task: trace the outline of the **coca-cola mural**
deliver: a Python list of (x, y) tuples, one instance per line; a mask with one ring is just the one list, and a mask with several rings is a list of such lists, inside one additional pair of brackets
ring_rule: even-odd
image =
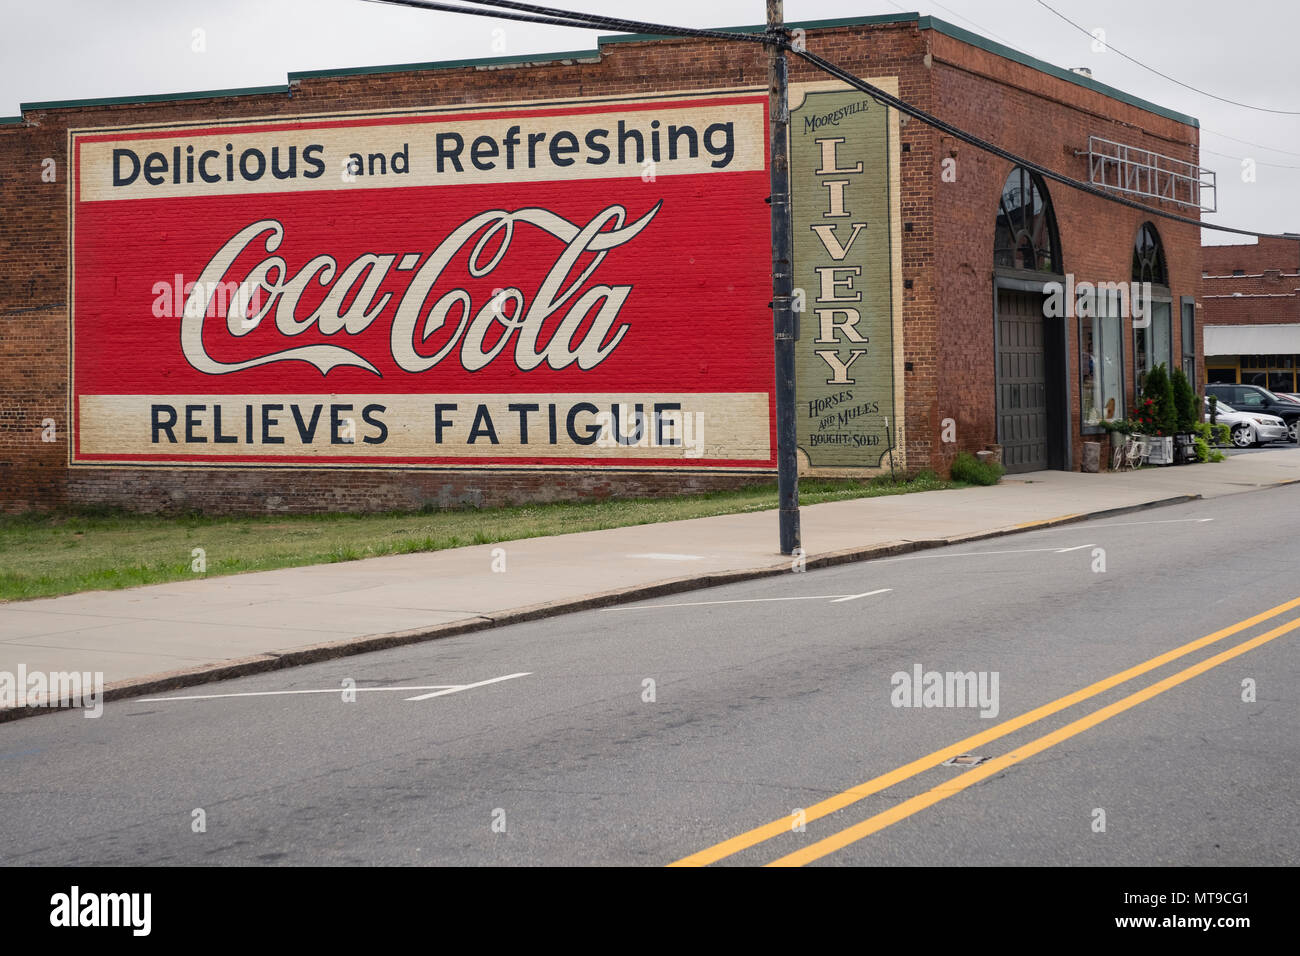
[(243, 464), (420, 467), (613, 467), (761, 470), (774, 467), (770, 239), (763, 90), (503, 107), (301, 117), (196, 125), (73, 131), (70, 209), (73, 464)]

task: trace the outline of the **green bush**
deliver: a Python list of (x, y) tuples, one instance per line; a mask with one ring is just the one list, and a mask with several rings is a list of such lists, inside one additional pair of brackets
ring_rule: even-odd
[(1200, 403), (1184, 371), (1180, 368), (1175, 368), (1169, 375), (1175, 410), (1176, 430), (1180, 433), (1190, 433), (1202, 417), (1198, 412)]
[(1196, 459), (1198, 463), (1204, 463), (1210, 461), (1210, 447), (1208, 442), (1202, 437), (1197, 436), (1193, 441), (1193, 445), (1195, 450)]
[(995, 485), (1005, 473), (1005, 468), (998, 461), (982, 462), (973, 455), (967, 452), (960, 452), (954, 460), (951, 471), (952, 480), (981, 485)]
[(1178, 421), (1173, 389), (1169, 376), (1164, 363), (1159, 363), (1146, 374), (1143, 389), (1143, 397), (1147, 413), (1152, 420), (1150, 433), (1160, 436), (1172, 435), (1177, 429)]

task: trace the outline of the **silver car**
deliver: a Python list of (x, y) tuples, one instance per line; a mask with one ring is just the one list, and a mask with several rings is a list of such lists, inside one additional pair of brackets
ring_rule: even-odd
[[(1269, 442), (1289, 439), (1288, 425), (1279, 417), (1263, 413), (1238, 411), (1221, 400), (1217, 402), (1217, 423), (1229, 426), (1232, 444), (1240, 448), (1253, 447)], [(1207, 400), (1206, 405), (1205, 421), (1210, 422), (1209, 405)]]

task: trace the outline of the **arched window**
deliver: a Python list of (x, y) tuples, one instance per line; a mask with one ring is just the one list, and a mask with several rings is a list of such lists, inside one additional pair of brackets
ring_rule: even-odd
[(1050, 198), (1040, 178), (1023, 167), (1015, 167), (1007, 178), (1001, 193), (995, 229), (994, 265), (998, 267), (1062, 274), (1057, 226)]
[(1145, 222), (1138, 231), (1134, 245), (1132, 271), (1132, 280), (1138, 282), (1149, 282), (1155, 285), (1168, 287), (1168, 278), (1164, 254), (1158, 232), (1150, 222)]
[(1135, 379), (1139, 391), (1144, 385), (1146, 373), (1157, 364), (1165, 364), (1167, 369), (1173, 369), (1172, 304), (1168, 291), (1168, 275), (1160, 237), (1154, 226), (1148, 221), (1139, 228), (1134, 243), (1132, 269), (1132, 280), (1138, 283), (1147, 283), (1158, 289), (1146, 306), (1148, 312), (1146, 324), (1133, 324)]

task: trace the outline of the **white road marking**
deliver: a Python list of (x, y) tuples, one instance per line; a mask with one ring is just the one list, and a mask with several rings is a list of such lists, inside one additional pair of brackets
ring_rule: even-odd
[(136, 699), (138, 703), (257, 697), (320, 694), (340, 695), (348, 691), (363, 692), (388, 692), (431, 691), (431, 693), (406, 698), (405, 701), (419, 701), (454, 693), (525, 676), (530, 676), (531, 672), (512, 674), (464, 685), (420, 685), (369, 687), (287, 690), (200, 695), (192, 695)]
[(1067, 553), (1079, 550), (1095, 546), (1092, 543), (1083, 545), (1059, 549), (1055, 553)]
[[(1045, 548), (1009, 550), (966, 552), (946, 554), (927, 554), (913, 555), (895, 558), (878, 559), (878, 563), (888, 563), (901, 561), (967, 557), (978, 556), (1001, 555), (1048, 552), (1059, 553), (1061, 548)], [(1084, 545), (1085, 548), (1091, 545)]]
[(326, 689), (287, 690), (221, 694), (180, 696), (156, 698), (141, 698), (136, 702), (156, 702), (186, 700), (200, 700), (251, 697), (312, 694), (341, 694), (348, 689), (360, 692), (426, 690), (433, 690), (456, 687), (459, 685), (414, 685), (398, 687), (364, 687), (346, 688), (342, 687)]
[(637, 559), (671, 560), (680, 561), (703, 560), (703, 556), (687, 554), (659, 553), (641, 553), (637, 554), (629, 554), (625, 557)]
[(874, 591), (851, 595), (834, 595), (778, 597), (678, 603), (650, 605), (633, 605), (609, 607), (605, 610), (633, 610), (734, 604), (808, 600), (825, 600), (834, 603), (892, 591), (892, 589), (887, 588)]
[(892, 588), (885, 588), (857, 594), (836, 598), (830, 603), (840, 603), (855, 600), (863, 597), (890, 592)]
[(427, 694), (406, 698), (406, 701), (421, 701), (449, 694), (456, 693), (470, 689), (526, 676), (530, 676), (531, 672), (521, 672), (490, 679), (470, 684), (456, 686), (440, 690)]
[[(1087, 529), (1124, 527), (1171, 523), (1200, 523), (1213, 522), (1215, 518), (1204, 518), (1163, 519), (1159, 520), (1124, 522), (1117, 522), (1105, 524), (1089, 524)], [(1078, 531), (1075, 527), (1063, 526), (1065, 527), (1040, 529), (1027, 532), (1033, 534), (1039, 534), (1063, 531)]]

